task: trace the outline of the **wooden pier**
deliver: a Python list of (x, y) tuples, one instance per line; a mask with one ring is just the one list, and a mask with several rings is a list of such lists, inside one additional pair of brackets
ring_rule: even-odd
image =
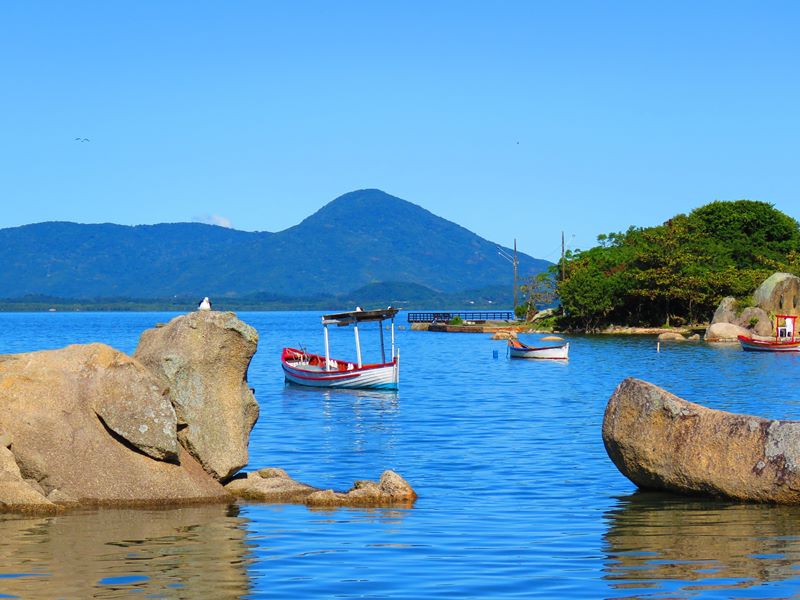
[(407, 321), (410, 323), (446, 323), (459, 316), (464, 322), (481, 323), (489, 321), (515, 321), (514, 314), (512, 311), (436, 311), (434, 312), (407, 312)]

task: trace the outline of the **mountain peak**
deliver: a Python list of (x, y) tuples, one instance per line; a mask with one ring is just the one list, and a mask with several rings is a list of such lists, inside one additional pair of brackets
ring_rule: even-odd
[[(511, 266), (497, 253), (497, 245), (419, 206), (378, 189), (361, 189), (337, 197), (298, 225), (277, 233), (244, 232), (197, 224), (166, 224), (138, 227), (52, 223), (46, 226), (0, 230), (0, 286), (10, 298), (33, 294), (54, 294), (65, 297), (104, 297), (115, 296), (168, 297), (176, 295), (240, 296), (264, 291), (293, 297), (346, 293), (377, 282), (398, 282), (449, 292), (501, 284), (511, 286)], [(520, 253), (519, 272), (524, 276), (544, 269), (548, 264)]]

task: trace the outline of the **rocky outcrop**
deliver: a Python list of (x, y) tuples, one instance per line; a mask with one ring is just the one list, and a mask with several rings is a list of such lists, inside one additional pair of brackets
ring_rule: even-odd
[[(180, 448), (177, 438), (175, 414), (162, 381), (134, 359), (103, 344), (73, 345), (62, 349), (0, 357), (0, 427), (9, 444), (2, 468), (6, 485), (0, 493), (0, 503), (18, 510), (21, 498), (33, 510), (50, 507), (38, 497), (43, 496), (52, 504), (155, 504), (230, 499), (229, 495), (195, 460)], [(8, 452), (12, 456), (21, 477), (31, 490), (21, 488)], [(17, 495), (8, 492), (11, 486)]]
[(320, 489), (295, 481), (283, 469), (267, 468), (231, 480), (225, 487), (230, 493), (243, 499), (267, 502), (280, 502), (301, 503), (315, 507), (359, 506), (364, 507), (391, 506), (411, 506), (418, 496), (403, 477), (391, 470), (385, 470), (378, 482), (368, 481), (357, 481), (349, 491), (344, 493)]
[(800, 278), (792, 274), (779, 272), (773, 274), (762, 283), (753, 295), (753, 300), (757, 306), (768, 312), (775, 314), (797, 315), (800, 308)]
[(311, 486), (298, 482), (290, 477), (283, 469), (275, 468), (265, 468), (233, 479), (225, 485), (227, 491), (233, 495), (247, 500), (269, 502), (303, 503), (308, 496), (317, 490)]
[(517, 339), (518, 335), (517, 331), (511, 330), (498, 330), (492, 335), (491, 340), (502, 340)]
[(0, 446), (0, 510), (6, 511), (37, 512), (55, 512), (59, 510), (59, 506), (46, 498), (41, 488), (35, 480), (28, 480), (24, 479), (13, 455), (8, 448)]
[(676, 332), (663, 332), (659, 334), (657, 339), (660, 341), (686, 341), (687, 338), (681, 334)]
[(630, 378), (620, 384), (609, 401), (604, 416), (602, 435), (608, 455), (620, 471), (639, 487), (683, 493), (728, 497), (740, 500), (781, 503), (800, 503), (800, 422), (771, 420), (710, 409), (681, 399), (650, 383)]
[(714, 323), (706, 330), (705, 339), (708, 342), (721, 342), (725, 343), (738, 342), (738, 335), (751, 336), (751, 332), (743, 327), (729, 323)]
[[(746, 305), (732, 297), (723, 298), (714, 314), (709, 328), (706, 333), (706, 341), (736, 341), (735, 335), (731, 338), (724, 335), (726, 330), (720, 327), (712, 331), (716, 325), (734, 325), (745, 331), (739, 334), (757, 338), (769, 338), (775, 335), (774, 315), (800, 315), (800, 278), (788, 273), (774, 273), (762, 283), (754, 293), (751, 306)], [(728, 329), (728, 336), (735, 331)]]
[(247, 383), (247, 370), (258, 343), (258, 335), (255, 329), (239, 320), (232, 312), (199, 311), (176, 317), (165, 326), (144, 331), (133, 356), (162, 378), (169, 391), (169, 398), (175, 410), (180, 443), (217, 479), (226, 481), (248, 463), (247, 447), (250, 433), (259, 415), (258, 405)]

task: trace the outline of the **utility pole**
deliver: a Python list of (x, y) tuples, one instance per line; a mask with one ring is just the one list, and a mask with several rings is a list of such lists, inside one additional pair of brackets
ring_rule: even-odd
[(565, 272), (566, 268), (565, 255), (565, 242), (564, 233), (562, 230), (561, 235), (561, 262), (562, 270), (561, 277), (562, 283), (565, 279)]
[(513, 256), (509, 254), (499, 246), (496, 246), (499, 255), (512, 263), (514, 270), (514, 291), (513, 295), (514, 299), (514, 311), (516, 311), (517, 304), (518, 284), (517, 286), (518, 274), (518, 260), (516, 244), (516, 237), (514, 240), (514, 251)]
[(517, 298), (518, 290), (517, 280), (518, 272), (518, 267), (517, 248), (516, 237), (514, 240), (514, 254), (513, 258), (514, 276), (514, 315), (516, 319)]

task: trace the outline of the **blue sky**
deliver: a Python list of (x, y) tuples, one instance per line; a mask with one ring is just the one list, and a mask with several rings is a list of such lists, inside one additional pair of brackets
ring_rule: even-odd
[(0, 129), (1, 228), (48, 220), (133, 224), (217, 219), (239, 229), (277, 231), (292, 226), (340, 194), (372, 186), (418, 204), (489, 239), (509, 245), (516, 236), (520, 250), (549, 260), (557, 257), (562, 229), (572, 247), (590, 248), (598, 234), (656, 223), (714, 200), (747, 198), (770, 202), (796, 218), (800, 217), (798, 146), (800, 142), (800, 5), (794, 2), (349, 2), (161, 2), (138, 0), (47, 2), (8, 0), (0, 4)]

